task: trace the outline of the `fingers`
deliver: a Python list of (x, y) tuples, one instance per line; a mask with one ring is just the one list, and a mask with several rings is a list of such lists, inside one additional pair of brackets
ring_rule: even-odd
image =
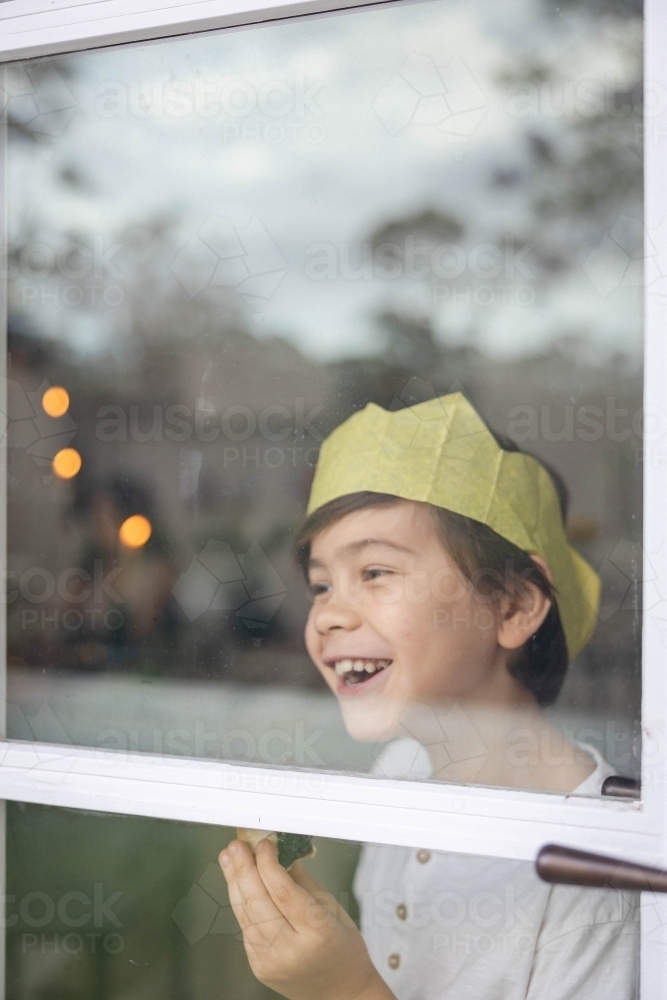
[(323, 888), (301, 862), (297, 861), (291, 867), (289, 872), (293, 880), (312, 895), (318, 892), (324, 892)]
[(257, 950), (275, 941), (277, 937), (292, 929), (285, 918), (272, 899), (259, 872), (252, 853), (248, 845), (236, 840), (220, 853), (219, 860), (224, 875), (227, 880), (231, 905), (243, 932), (246, 943)]
[[(306, 927), (322, 921), (321, 907), (317, 898), (308, 888), (301, 885), (279, 864), (275, 847), (270, 841), (263, 841), (258, 844), (256, 855), (257, 868), (273, 902), (295, 930), (302, 930)], [(317, 882), (311, 878), (311, 884), (314, 891), (320, 895), (324, 892)]]
[(332, 895), (321, 886), (301, 862), (296, 862), (290, 869), (290, 874), (293, 880), (303, 888), (333, 915), (339, 919), (345, 926), (357, 926), (347, 912)]

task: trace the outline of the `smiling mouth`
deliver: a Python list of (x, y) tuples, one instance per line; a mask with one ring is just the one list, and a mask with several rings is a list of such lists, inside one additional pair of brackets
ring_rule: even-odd
[(392, 661), (388, 659), (341, 659), (329, 664), (334, 670), (344, 686), (349, 687), (357, 686), (367, 681), (391, 665)]

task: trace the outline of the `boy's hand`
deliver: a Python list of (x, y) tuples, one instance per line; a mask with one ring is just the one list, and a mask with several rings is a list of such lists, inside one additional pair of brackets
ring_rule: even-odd
[(231, 905), (242, 929), (245, 948), (253, 973), (264, 984), (291, 1000), (396, 1000), (372, 964), (359, 930), (344, 909), (315, 881), (298, 861), (289, 873), (279, 865), (274, 845), (266, 839), (258, 844), (255, 858), (247, 844), (234, 840), (218, 857), (228, 885)]

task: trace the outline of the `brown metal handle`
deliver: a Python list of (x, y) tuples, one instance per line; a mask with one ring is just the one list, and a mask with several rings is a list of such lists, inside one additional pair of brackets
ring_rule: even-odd
[(584, 852), (549, 843), (538, 852), (535, 864), (537, 873), (543, 880), (550, 883), (624, 890), (635, 890), (667, 893), (667, 871), (600, 855)]

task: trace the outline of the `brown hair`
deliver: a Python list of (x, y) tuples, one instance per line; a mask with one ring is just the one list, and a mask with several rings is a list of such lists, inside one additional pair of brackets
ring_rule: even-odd
[[(527, 553), (476, 520), (430, 504), (425, 504), (433, 515), (437, 531), (444, 548), (464, 575), (485, 599), (491, 601), (503, 596), (515, 600), (525, 594), (527, 585), (532, 584), (551, 600), (551, 607), (538, 631), (524, 644), (509, 665), (509, 672), (533, 694), (539, 705), (546, 706), (552, 704), (560, 692), (569, 663), (565, 638), (555, 598), (554, 588), (543, 572)], [(306, 576), (312, 539), (323, 530), (353, 512), (373, 506), (389, 506), (401, 501), (394, 495), (370, 492), (358, 492), (340, 497), (324, 505), (309, 516), (298, 533), (295, 543), (296, 557)], [(558, 473), (545, 463), (541, 462), (549, 473), (559, 498), (562, 520), (566, 520), (569, 499), (567, 487)], [(494, 434), (503, 450), (520, 451), (513, 441)]]

